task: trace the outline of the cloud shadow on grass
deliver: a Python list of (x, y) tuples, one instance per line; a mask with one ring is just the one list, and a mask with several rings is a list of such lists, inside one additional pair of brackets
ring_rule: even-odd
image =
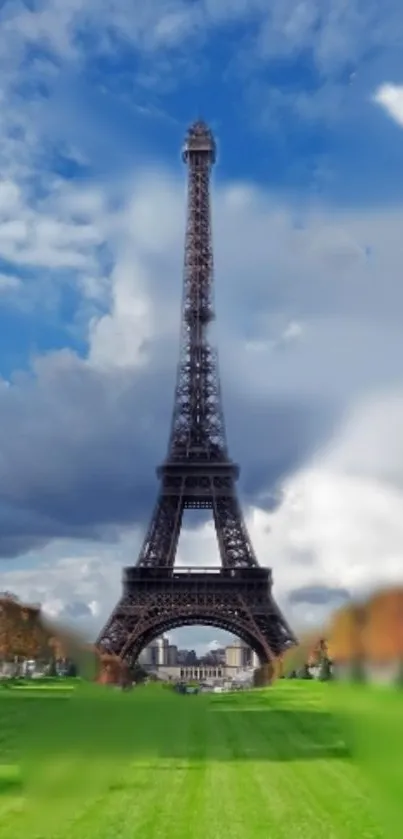
[(281, 762), (286, 761), (344, 759), (349, 758), (349, 752), (340, 735), (334, 717), (326, 711), (306, 708), (301, 704), (292, 707), (273, 694), (241, 694), (233, 696), (176, 696), (167, 691), (153, 696), (151, 691), (139, 689), (130, 694), (104, 693), (99, 699), (83, 698), (65, 702), (65, 698), (32, 695), (18, 698), (24, 718), (20, 717), (17, 748), (20, 760), (33, 770), (37, 763), (49, 762), (63, 755), (77, 755), (77, 759), (115, 764), (125, 761), (138, 762), (146, 772), (195, 770), (208, 761), (238, 762), (255, 761)]

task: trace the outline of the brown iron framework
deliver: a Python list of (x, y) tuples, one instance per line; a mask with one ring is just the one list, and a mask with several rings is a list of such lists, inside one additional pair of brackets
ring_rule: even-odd
[[(208, 326), (214, 317), (213, 300), (213, 262), (210, 203), (210, 174), (216, 155), (215, 141), (209, 128), (201, 121), (189, 128), (183, 151), (183, 159), (188, 167), (188, 205), (185, 250), (180, 356), (167, 458), (157, 470), (161, 490), (135, 567), (125, 568), (123, 594), (97, 641), (100, 649), (117, 654), (126, 661), (134, 662), (143, 648), (162, 633), (185, 624), (207, 624), (220, 627), (244, 639), (257, 653), (262, 663), (270, 662), (296, 641), (295, 637), (271, 595), (271, 570), (259, 567), (240, 509), (235, 484), (240, 471), (228, 454), (220, 388), (217, 356), (208, 339)], [(174, 565), (184, 508), (212, 509), (221, 560), (221, 569), (175, 569)]]

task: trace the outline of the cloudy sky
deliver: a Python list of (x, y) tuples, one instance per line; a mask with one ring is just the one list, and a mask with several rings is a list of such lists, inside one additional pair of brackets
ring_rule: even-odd
[[(120, 594), (121, 566), (134, 563), (158, 487), (154, 470), (165, 453), (177, 357), (185, 210), (185, 170), (179, 152), (188, 123), (201, 116), (211, 124), (220, 148), (213, 183), (217, 326), (230, 452), (241, 464), (240, 494), (260, 562), (273, 568), (276, 596), (295, 627), (311, 625), (346, 598), (403, 577), (403, 292), (402, 269), (403, 191), (403, 9), (397, 0), (327, 0), (146, 0), (7, 0), (0, 11), (0, 589), (43, 604), (47, 612), (94, 635)], [(182, 564), (214, 564), (218, 559), (212, 525), (186, 519), (177, 560)], [(211, 628), (190, 636), (198, 646), (223, 637)]]

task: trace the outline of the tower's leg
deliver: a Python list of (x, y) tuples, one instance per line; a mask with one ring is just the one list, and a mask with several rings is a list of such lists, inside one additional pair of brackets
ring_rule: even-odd
[(262, 687), (270, 685), (273, 681), (275, 677), (275, 666), (271, 663), (266, 663), (259, 667), (258, 669), (254, 671), (253, 682), (255, 687)]
[(181, 497), (176, 495), (166, 495), (161, 494), (158, 499), (148, 531), (145, 537), (137, 565), (145, 567), (173, 567), (175, 559), (178, 541), (182, 522), (183, 504)]
[(215, 497), (213, 504), (215, 526), (220, 552), (223, 567), (254, 567), (257, 563), (236, 495), (232, 495), (227, 497)]

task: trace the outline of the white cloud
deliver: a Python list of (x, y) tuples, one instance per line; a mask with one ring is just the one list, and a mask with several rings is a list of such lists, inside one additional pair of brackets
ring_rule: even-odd
[(11, 291), (15, 291), (21, 288), (21, 282), (20, 278), (12, 275), (0, 274), (0, 294), (4, 294)]
[(382, 84), (376, 91), (373, 97), (374, 101), (381, 106), (382, 106), (389, 116), (400, 125), (403, 126), (403, 86), (391, 84)]
[(120, 3), (115, 0), (107, 0), (103, 3), (98, 0), (91, 0), (84, 6), (81, 0), (42, 0), (39, 9), (31, 11), (17, 2), (9, 3), (2, 29), (2, 38), (16, 43), (37, 44), (50, 48), (57, 55), (68, 60), (81, 58), (82, 54), (76, 38), (77, 32), (84, 30), (90, 24), (93, 38), (99, 49), (110, 50), (116, 37), (136, 45), (147, 51), (175, 46), (191, 33), (197, 23), (202, 20), (196, 3), (194, 8), (179, 0), (173, 3), (162, 0), (151, 0), (146, 6), (137, 0), (128, 0)]
[[(23, 569), (9, 566), (4, 571), (0, 565), (0, 591), (11, 591), (26, 602), (41, 604), (46, 614), (67, 624), (73, 624), (89, 637), (94, 638), (113, 608), (121, 594), (121, 580), (123, 567), (134, 563), (140, 546), (140, 533), (134, 529), (123, 535), (120, 541), (112, 545), (97, 543), (56, 542), (41, 551), (40, 558), (36, 551), (24, 556)], [(218, 550), (213, 526), (210, 522), (197, 531), (182, 530), (178, 555), (178, 565), (184, 566), (195, 565), (218, 565)]]
[[(94, 223), (76, 221), (73, 215), (63, 207), (63, 199), (60, 182), (55, 185), (50, 183), (46, 199), (35, 200), (28, 190), (18, 183), (9, 180), (0, 182), (0, 255), (14, 265), (16, 271), (20, 267), (32, 269), (69, 269), (73, 271), (88, 271), (94, 268), (97, 248), (105, 241), (102, 229)], [(71, 189), (67, 186), (68, 195)]]
[(220, 648), (220, 643), (216, 640), (212, 640), (208, 645), (208, 649), (212, 651), (216, 650), (216, 649)]
[[(1, 106), (4, 125), (0, 155), (0, 255), (13, 263), (13, 274), (0, 276), (0, 290), (45, 305), (58, 305), (56, 289), (65, 283), (81, 295), (80, 330), (89, 343), (88, 358), (80, 365), (112, 380), (123, 369), (146, 364), (158, 340), (176, 337), (178, 323), (184, 224), (184, 180), (153, 166), (125, 174), (126, 185), (105, 183), (73, 184), (51, 175), (44, 165), (42, 112), (38, 96), (23, 106), (11, 91), (26, 44), (46, 44), (64, 61), (83, 61), (75, 35), (84, 20), (93, 25), (94, 49), (110, 49), (112, 36), (126, 39), (155, 60), (169, 50), (180, 49), (189, 35), (197, 37), (234, 19), (256, 21), (261, 62), (309, 48), (320, 71), (330, 75), (374, 46), (392, 44), (401, 37), (401, 19), (394, 15), (379, 28), (375, 4), (333, 3), (326, 13), (316, 3), (268, 2), (253, 0), (194, 3), (133, 3), (68, 0), (43, 0), (37, 13), (10, 2), (1, 12), (0, 59), (7, 71), (2, 76)], [(400, 318), (403, 301), (400, 267), (402, 208), (365, 212), (317, 206), (301, 213), (301, 224), (295, 225), (295, 207), (251, 183), (226, 184), (219, 180), (214, 193), (214, 235), (216, 255), (218, 329), (224, 394), (242, 391), (242, 405), (251, 400), (250, 435), (254, 436), (256, 414), (281, 396), (308, 400), (316, 396), (343, 409), (387, 383), (394, 389), (400, 381), (403, 346)], [(291, 589), (319, 581), (357, 591), (380, 578), (391, 579), (398, 573), (402, 547), (402, 470), (400, 398), (380, 393), (377, 406), (364, 405), (343, 429), (336, 428), (332, 447), (307, 463), (285, 483), (283, 503), (273, 515), (256, 509), (247, 513), (259, 560), (274, 568), (275, 592), (284, 604)], [(66, 545), (60, 558), (57, 546), (45, 548), (43, 556), (28, 556), (23, 572), (10, 567), (0, 573), (0, 588), (10, 588), (28, 599), (40, 600), (53, 615), (65, 614), (77, 602), (88, 606), (87, 626), (101, 623), (119, 595), (121, 564), (133, 562), (139, 545), (136, 533), (116, 547)], [(214, 530), (211, 524), (196, 532), (185, 531), (179, 545), (179, 563), (215, 564), (219, 560)], [(63, 400), (63, 363), (71, 367), (72, 356), (59, 357), (56, 365), (37, 363), (30, 386), (34, 401), (52, 375), (57, 379), (56, 399)], [(374, 96), (396, 121), (403, 123), (401, 87), (385, 84)], [(35, 442), (50, 435), (47, 424), (37, 422)], [(35, 275), (35, 283), (20, 283), (18, 274), (23, 268)], [(22, 449), (28, 465), (33, 448), (27, 436)], [(43, 62), (36, 79), (58, 71)], [(44, 389), (48, 418), (53, 416), (50, 390)], [(10, 387), (16, 403), (24, 386)], [(304, 620), (319, 614), (306, 606)], [(68, 153), (84, 161), (80, 147)], [(277, 453), (263, 435), (261, 445)], [(66, 407), (63, 429), (72, 419)], [(309, 115), (309, 101), (298, 104)]]
[(96, 366), (128, 367), (145, 362), (147, 356), (144, 352), (144, 342), (154, 334), (156, 327), (153, 308), (147, 289), (147, 277), (143, 276), (144, 269), (138, 262), (135, 255), (130, 248), (128, 254), (120, 259), (112, 276), (112, 306), (110, 312), (93, 321), (90, 327), (90, 348), (89, 361)]
[[(360, 596), (376, 587), (403, 582), (403, 451), (400, 432), (403, 421), (403, 392), (378, 393), (353, 408), (329, 444), (301, 469), (285, 481), (283, 502), (272, 514), (256, 508), (246, 511), (246, 520), (260, 564), (273, 567), (275, 597), (298, 628), (316, 623), (325, 617), (334, 603), (292, 605), (287, 601), (291, 593), (311, 586), (334, 590), (346, 590), (353, 596)], [(19, 571), (10, 569), (0, 573), (0, 590), (10, 590), (31, 601), (41, 601), (49, 614), (73, 620), (68, 610), (71, 604), (84, 604), (92, 614), (81, 619), (80, 625), (93, 635), (107, 616), (121, 592), (121, 568), (135, 559), (140, 542), (139, 533), (133, 532), (125, 535), (117, 546), (76, 546), (74, 557), (69, 555), (70, 543), (57, 549), (61, 558), (53, 559), (55, 548), (49, 547), (44, 553), (50, 558), (40, 565)], [(219, 564), (219, 555), (213, 523), (209, 521), (197, 529), (189, 530), (192, 521), (185, 519), (178, 550), (178, 565), (214, 566)]]
[(7, 179), (0, 180), (0, 212), (3, 218), (8, 219), (13, 210), (18, 210), (20, 205), (20, 191), (18, 185)]
[[(373, 48), (389, 48), (400, 43), (403, 21), (398, 4), (392, 0), (385, 0), (386, 6), (381, 10), (375, 0), (368, 0), (364, 7), (358, 0), (346, 4), (341, 0), (335, 0), (325, 8), (315, 0), (297, 3), (293, 0), (274, 0), (269, 7), (265, 0), (200, 0), (191, 4), (183, 0), (151, 0), (146, 4), (133, 0), (89, 0), (84, 6), (81, 0), (43, 0), (35, 10), (28, 9), (15, 0), (6, 5), (2, 18), (2, 37), (3, 55), (13, 55), (17, 65), (23, 45), (35, 43), (46, 47), (65, 60), (82, 60), (84, 56), (77, 34), (91, 26), (93, 50), (109, 52), (115, 48), (117, 39), (132, 44), (145, 58), (168, 53), (172, 60), (175, 49), (183, 54), (183, 46), (193, 50), (195, 43), (236, 22), (251, 23), (256, 34), (247, 62), (265, 61), (277, 56), (297, 54), (304, 50), (310, 50), (321, 73), (332, 74), (347, 66), (358, 65), (364, 55)], [(90, 47), (86, 38), (85, 49)]]
[(302, 337), (304, 333), (304, 328), (302, 324), (296, 321), (290, 321), (287, 325), (283, 332), (281, 337), (283, 341), (287, 342), (296, 340)]
[(400, 430), (403, 420), (403, 394), (400, 390), (390, 393), (381, 392), (358, 404), (350, 413), (327, 447), (299, 472), (287, 479), (284, 488), (284, 500), (275, 512), (267, 518), (266, 554), (270, 551), (274, 558), (275, 578), (282, 593), (312, 585), (345, 588), (355, 597), (381, 586), (403, 582), (403, 453)]
[(139, 548), (139, 534), (134, 530), (114, 545), (66, 542), (57, 542), (41, 551), (40, 557), (35, 551), (25, 556), (22, 569), (10, 566), (5, 570), (0, 570), (0, 591), (12, 591), (25, 602), (41, 604), (45, 614), (68, 625), (73, 623), (88, 639), (93, 639), (106, 619), (121, 593), (121, 577), (123, 565), (129, 564), (131, 558)]
[[(346, 407), (388, 382), (395, 389), (401, 376), (402, 336), (397, 313), (402, 310), (399, 266), (401, 212), (370, 213), (332, 212), (320, 207), (303, 216), (303, 226), (295, 227), (293, 207), (275, 205), (271, 197), (251, 185), (215, 189), (214, 228), (219, 325), (218, 339), (223, 359), (223, 391), (248, 383), (248, 399), (271, 400), (282, 394), (306, 396), (315, 392)], [(276, 595), (283, 607), (291, 590), (315, 583), (346, 587), (354, 593), (368, 585), (397, 578), (403, 545), (403, 460), (399, 432), (403, 419), (401, 396), (392, 394), (381, 392), (371, 404), (365, 403), (341, 430), (336, 428), (332, 445), (285, 482), (283, 502), (273, 515), (257, 509), (248, 512), (248, 522), (260, 562), (273, 566)], [(148, 362), (142, 344), (165, 332), (171, 335), (178, 324), (183, 221), (183, 181), (166, 180), (160, 191), (152, 171), (109, 226), (107, 187), (76, 194), (71, 186), (53, 196), (54, 220), (47, 204), (41, 229), (52, 247), (82, 251), (83, 239), (72, 234), (75, 213), (85, 213), (89, 231), (101, 230), (116, 260), (102, 296), (107, 312), (88, 321), (90, 342), (88, 365), (109, 371)], [(11, 569), (1, 573), (0, 588), (14, 590), (28, 599), (39, 600), (55, 615), (68, 615), (71, 604), (84, 603), (93, 616), (79, 618), (86, 627), (99, 627), (120, 593), (121, 564), (134, 562), (139, 539), (134, 545), (123, 540), (120, 550), (122, 561), (109, 562), (116, 549), (96, 545), (89, 561), (65, 551), (63, 559), (53, 560), (50, 546), (47, 563), (21, 572)], [(196, 532), (185, 531), (179, 545), (180, 564), (214, 564), (219, 561), (214, 529), (211, 523)], [(247, 331), (252, 323), (261, 340), (258, 360), (247, 352)], [(305, 605), (304, 610), (288, 607), (298, 623), (317, 619), (319, 609)], [(275, 353), (281, 336), (287, 345), (287, 352)], [(44, 365), (35, 367), (39, 380), (47, 374)], [(373, 254), (370, 260), (361, 256), (367, 245)], [(88, 236), (89, 253), (94, 255), (94, 240)], [(259, 312), (252, 305), (257, 293), (260, 301)], [(164, 227), (167, 209), (171, 210), (168, 226)]]

